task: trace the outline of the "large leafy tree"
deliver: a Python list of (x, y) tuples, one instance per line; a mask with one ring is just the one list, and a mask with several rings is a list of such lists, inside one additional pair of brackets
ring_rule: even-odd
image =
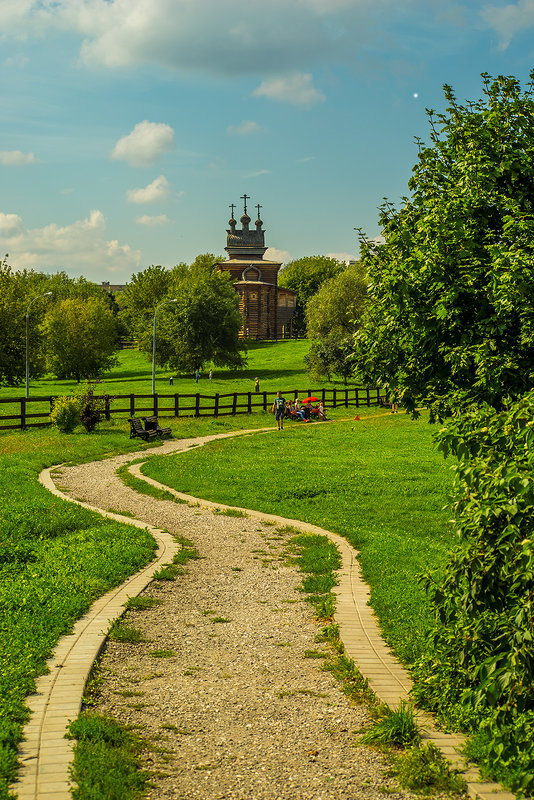
[(487, 402), (496, 409), (502, 408), (508, 397), (518, 397), (534, 384), (534, 124), (533, 71), (530, 84), (524, 92), (515, 78), (483, 76), (483, 99), (459, 105), (450, 86), (443, 87), (448, 106), (443, 114), (429, 110), (430, 144), (420, 143), (419, 157), (409, 184), (411, 195), (398, 210), (386, 202), (379, 213), (385, 242), (379, 245), (362, 237), (362, 259), (370, 278), (367, 321), (355, 338), (356, 361), (365, 378), (401, 394), (408, 409), (414, 411), (418, 402), (427, 401), (434, 416), (440, 417), (465, 404)]
[(79, 382), (83, 378), (93, 378), (107, 370), (116, 363), (115, 351), (117, 344), (117, 322), (105, 299), (88, 297), (87, 299), (67, 298), (53, 305), (47, 315), (43, 326), (46, 339), (47, 355), (49, 368), (59, 379), (74, 378)]
[[(30, 301), (48, 290), (39, 288), (38, 274), (30, 271), (15, 271), (7, 264), (6, 257), (0, 263), (0, 385), (17, 385), (23, 383), (25, 375), (26, 353), (26, 331), (25, 320), (26, 310)], [(29, 318), (29, 371), (32, 378), (42, 374), (44, 367), (44, 361), (42, 353), (42, 339), (39, 328), (48, 300), (42, 299), (33, 304)]]
[(293, 327), (295, 331), (302, 332), (306, 330), (306, 323), (305, 316), (307, 304), (311, 297), (316, 294), (322, 284), (342, 271), (345, 267), (345, 263), (326, 256), (317, 255), (302, 258), (289, 262), (280, 272), (278, 278), (279, 286), (297, 291), (297, 302), (295, 315), (293, 319)]

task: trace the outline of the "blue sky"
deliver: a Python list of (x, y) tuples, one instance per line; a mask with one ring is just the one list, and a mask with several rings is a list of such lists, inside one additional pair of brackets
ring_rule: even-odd
[(480, 72), (515, 75), (524, 83), (534, 65), (534, 1), (374, 0), (10, 0), (0, 0), (0, 60), (2, 99), (0, 106), (0, 254), (8, 253), (10, 265), (121, 283), (150, 264), (173, 265), (203, 252), (224, 253), (230, 202), (242, 213), (242, 193), (250, 194), (249, 212), (260, 202), (270, 257), (286, 260), (322, 253), (348, 258), (357, 254), (356, 226), (372, 237), (379, 234), (377, 208), (385, 196), (395, 203), (404, 195), (417, 152), (413, 138), (428, 136), (425, 108), (443, 108), (442, 83), (452, 84), (459, 101), (481, 97)]

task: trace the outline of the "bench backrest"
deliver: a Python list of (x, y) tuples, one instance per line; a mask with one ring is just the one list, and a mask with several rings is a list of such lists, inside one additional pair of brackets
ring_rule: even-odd
[(131, 417), (133, 418), (129, 418), (129, 420), (132, 430), (137, 433), (141, 432), (142, 433), (144, 432), (141, 420), (139, 418)]

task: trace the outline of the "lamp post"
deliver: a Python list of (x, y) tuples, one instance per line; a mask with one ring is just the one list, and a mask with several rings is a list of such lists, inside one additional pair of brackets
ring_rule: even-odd
[(31, 305), (37, 300), (43, 297), (52, 295), (52, 292), (47, 292), (43, 294), (32, 299), (29, 304), (26, 311), (26, 399), (30, 398), (29, 397), (29, 313)]
[(156, 341), (156, 319), (159, 308), (163, 305), (167, 303), (173, 303), (177, 302), (177, 299), (163, 300), (156, 308), (154, 313), (153, 324), (153, 342), (152, 365), (152, 395), (155, 395), (155, 363)]

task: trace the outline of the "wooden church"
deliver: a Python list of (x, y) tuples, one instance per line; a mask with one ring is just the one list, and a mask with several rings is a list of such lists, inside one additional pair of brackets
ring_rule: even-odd
[(241, 229), (237, 229), (237, 222), (234, 216), (235, 204), (230, 206), (232, 212), (227, 233), (227, 245), (225, 249), (228, 254), (229, 260), (215, 264), (219, 270), (230, 273), (234, 286), (240, 297), (240, 307), (243, 323), (240, 336), (260, 340), (285, 338), (291, 336), (292, 330), (291, 320), (295, 313), (296, 301), (296, 291), (279, 287), (276, 280), (282, 263), (263, 259), (267, 248), (264, 243), (263, 221), (259, 218), (261, 205), (257, 205), (258, 216), (254, 224), (254, 229), (250, 229), (251, 218), (247, 215), (247, 201), (249, 197), (245, 194), (242, 198), (244, 202), (244, 212), (240, 219)]

